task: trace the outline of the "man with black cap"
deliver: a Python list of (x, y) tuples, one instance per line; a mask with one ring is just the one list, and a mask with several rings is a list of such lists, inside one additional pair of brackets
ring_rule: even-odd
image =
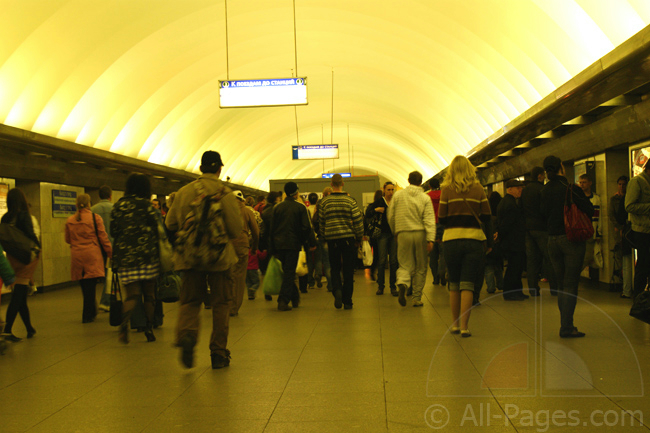
[(549, 283), (551, 294), (556, 296), (557, 292), (556, 282), (548, 254), (548, 235), (546, 229), (546, 222), (541, 213), (540, 206), (540, 199), (541, 191), (544, 185), (545, 175), (545, 170), (541, 167), (534, 167), (532, 171), (532, 181), (525, 186), (520, 199), (526, 222), (526, 256), (528, 289), (531, 296), (539, 296), (540, 292), (539, 282), (542, 266), (545, 270)]
[(526, 246), (525, 241), (526, 230), (524, 213), (517, 201), (521, 196), (523, 188), (523, 183), (516, 179), (511, 179), (506, 182), (506, 194), (497, 207), (497, 240), (508, 263), (504, 277), (503, 298), (508, 301), (518, 301), (528, 299), (527, 295), (523, 294), (522, 276), (524, 267)]
[(584, 333), (578, 331), (573, 322), (574, 311), (576, 306), (579, 280), (585, 253), (585, 241), (568, 241), (566, 234), (564, 216), (564, 208), (567, 203), (567, 195), (571, 194), (573, 203), (590, 218), (594, 213), (594, 208), (580, 187), (574, 184), (569, 185), (560, 159), (555, 156), (547, 156), (543, 164), (548, 180), (542, 189), (540, 205), (542, 214), (546, 221), (548, 233), (548, 247), (549, 255), (557, 281), (558, 305), (561, 317), (561, 326), (559, 334), (561, 338), (574, 338), (585, 337)]
[(352, 299), (354, 283), (353, 279), (354, 271), (354, 265), (357, 255), (357, 248), (363, 238), (363, 217), (355, 200), (342, 190), (344, 185), (341, 174), (334, 174), (331, 181), (332, 193), (322, 200), (318, 207), (319, 223), (319, 233), (327, 242), (329, 254), (335, 308), (339, 309), (343, 307), (348, 310), (353, 308)]
[(305, 251), (313, 251), (316, 247), (316, 238), (312, 228), (308, 211), (305, 205), (298, 201), (299, 193), (299, 186), (294, 182), (290, 181), (283, 186), (286, 196), (285, 200), (273, 207), (270, 223), (269, 244), (269, 252), (280, 260), (284, 275), (281, 289), (278, 299), (278, 311), (288, 311), (292, 309), (291, 303), (294, 307), (298, 307), (300, 300), (299, 290), (295, 284), (296, 269), (301, 248), (305, 247)]
[[(229, 312), (232, 299), (233, 279), (230, 267), (238, 261), (234, 248), (231, 243), (227, 249), (228, 253), (218, 270), (192, 269), (193, 264), (185, 263), (176, 253), (174, 257), (175, 271), (182, 271), (182, 284), (180, 294), (180, 306), (178, 320), (176, 345), (182, 349), (181, 358), (183, 365), (188, 368), (193, 367), (194, 350), (198, 337), (200, 308), (206, 297), (207, 288), (209, 284), (213, 329), (209, 345), (213, 369), (227, 367), (230, 362), (230, 352), (227, 348), (229, 325)], [(230, 189), (224, 185), (219, 178), (223, 164), (219, 153), (207, 150), (202, 156), (200, 169), (203, 174), (196, 180), (185, 186), (178, 191), (164, 223), (170, 231), (175, 232), (182, 228), (188, 216), (193, 210), (202, 196), (220, 195), (219, 203), (221, 207), (223, 222), (229, 239), (234, 239), (242, 233), (242, 218), (238, 202)]]

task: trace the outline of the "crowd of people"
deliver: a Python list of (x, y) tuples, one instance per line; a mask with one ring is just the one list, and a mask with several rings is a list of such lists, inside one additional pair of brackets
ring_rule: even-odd
[[(127, 177), (124, 195), (113, 205), (110, 187), (99, 188), (100, 202), (91, 207), (90, 196), (82, 193), (76, 198), (77, 211), (66, 220), (65, 240), (71, 247), (71, 279), (80, 283), (83, 298), (82, 323), (94, 322), (98, 309), (110, 310), (108, 293), (104, 290), (97, 304), (96, 283), (112, 272), (125, 293), (117, 340), (129, 344), (129, 321), (140, 304), (146, 321), (142, 329), (148, 342), (155, 341), (157, 279), (166, 272), (165, 243), (174, 243), (173, 269), (180, 274), (180, 305), (175, 339), (183, 366), (191, 369), (199, 336), (201, 306), (211, 309), (212, 329), (209, 346), (213, 369), (228, 367), (231, 358), (227, 343), (230, 318), (238, 315), (245, 296), (254, 301), (271, 258), (279, 260), (283, 272), (276, 309), (284, 313), (300, 306), (301, 294), (316, 286), (322, 287), (324, 278), (336, 309), (353, 310), (354, 274), (358, 251), (364, 240), (373, 246), (373, 263), (370, 273), (377, 286), (376, 295), (383, 295), (386, 285), (402, 307), (410, 296), (412, 307), (421, 307), (427, 272), (430, 268), (434, 285), (448, 288), (452, 322), (448, 332), (470, 338), (469, 320), (472, 309), (480, 305), (479, 296), (485, 280), (488, 294), (501, 291), (504, 301), (521, 301), (541, 295), (540, 280), (548, 281), (551, 295), (556, 296), (561, 318), (559, 336), (567, 339), (585, 336), (573, 323), (580, 275), (585, 268), (602, 268), (600, 197), (592, 191), (592, 179), (585, 173), (577, 185), (568, 181), (561, 159), (548, 155), (541, 166), (533, 169), (527, 185), (517, 179), (506, 180), (504, 197), (495, 191), (488, 196), (477, 178), (476, 169), (464, 155), (453, 158), (442, 183), (433, 177), (423, 189), (423, 175), (416, 170), (408, 175), (408, 186), (397, 191), (394, 182), (386, 182), (364, 211), (345, 190), (342, 176), (336, 173), (320, 198), (313, 192), (303, 202), (298, 184), (289, 180), (281, 192), (273, 191), (256, 201), (230, 188), (220, 180), (223, 164), (220, 154), (209, 150), (201, 156), (200, 177), (170, 196), (165, 203), (152, 199), (150, 178), (138, 173)], [(618, 191), (610, 200), (608, 216), (615, 231), (614, 271), (622, 281), (621, 297), (630, 298), (646, 288), (650, 271), (650, 163), (632, 180), (622, 175), (618, 180)], [(0, 254), (0, 276), (13, 291), (4, 326), (4, 339), (16, 342), (21, 340), (11, 332), (16, 316), (20, 315), (31, 338), (37, 333), (31, 323), (27, 300), (40, 246), (38, 225), (21, 190), (14, 187), (7, 196), (8, 211), (1, 222), (15, 226), (34, 244), (35, 256), (25, 264), (10, 254)], [(591, 221), (593, 234), (575, 241), (569, 234), (575, 228), (565, 221), (566, 207), (573, 205)], [(636, 247), (637, 261), (632, 282), (632, 247)], [(296, 275), (304, 255), (308, 272)], [(524, 270), (528, 295), (524, 291)]]

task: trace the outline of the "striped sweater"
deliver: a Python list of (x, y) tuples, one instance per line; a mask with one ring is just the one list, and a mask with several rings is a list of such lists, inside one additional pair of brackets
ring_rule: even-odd
[(326, 240), (330, 240), (348, 238), (354, 238), (360, 242), (362, 238), (364, 229), (363, 224), (363, 218), (355, 200), (349, 196), (344, 192), (333, 192), (322, 200), (318, 205), (319, 227), (319, 232)]
[(443, 241), (459, 239), (473, 239), (481, 241), (486, 241), (486, 236), (472, 212), (472, 209), (482, 222), (489, 223), (491, 215), (489, 204), (482, 186), (478, 182), (471, 186), (468, 192), (464, 193), (458, 193), (452, 188), (447, 186), (442, 189), (438, 216), (440, 222), (445, 228), (443, 236)]

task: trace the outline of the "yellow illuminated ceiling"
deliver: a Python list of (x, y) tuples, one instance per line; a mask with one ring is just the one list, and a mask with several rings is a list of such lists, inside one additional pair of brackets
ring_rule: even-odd
[[(295, 74), (293, 0), (228, 0), (228, 69), (227, 63), (224, 1), (215, 0), (0, 0), (0, 123), (21, 128), (178, 169), (197, 172), (202, 151), (219, 150), (225, 163), (224, 172), (233, 182), (268, 190), (268, 178), (319, 177), (322, 171), (347, 171), (350, 162), (358, 173), (378, 172), (381, 176), (403, 182), (408, 172), (418, 169), (428, 176), (442, 170), (456, 154), (463, 154), (539, 100), (650, 23), (650, 0), (295, 0), (298, 75), (308, 77), (309, 105), (296, 107), (219, 109), (218, 80), (289, 77)], [(341, 148), (339, 161), (291, 161), (291, 145), (337, 142)]]

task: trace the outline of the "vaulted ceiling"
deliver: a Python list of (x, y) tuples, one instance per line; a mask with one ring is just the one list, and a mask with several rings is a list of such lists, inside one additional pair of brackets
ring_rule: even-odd
[[(268, 179), (319, 177), (323, 171), (348, 171), (351, 164), (355, 173), (379, 173), (382, 177), (400, 180), (416, 168), (428, 176), (442, 170), (456, 154), (463, 154), (592, 63), (650, 24), (650, 0), (294, 0), (285, 0), (165, 0), (0, 0), (0, 123), (183, 170), (197, 171), (203, 150), (219, 150), (225, 163), (224, 172), (233, 182), (268, 190)], [(292, 107), (219, 109), (219, 80), (288, 77), (307, 76), (309, 105)], [(341, 151), (339, 160), (292, 161), (291, 144), (339, 143)]]

